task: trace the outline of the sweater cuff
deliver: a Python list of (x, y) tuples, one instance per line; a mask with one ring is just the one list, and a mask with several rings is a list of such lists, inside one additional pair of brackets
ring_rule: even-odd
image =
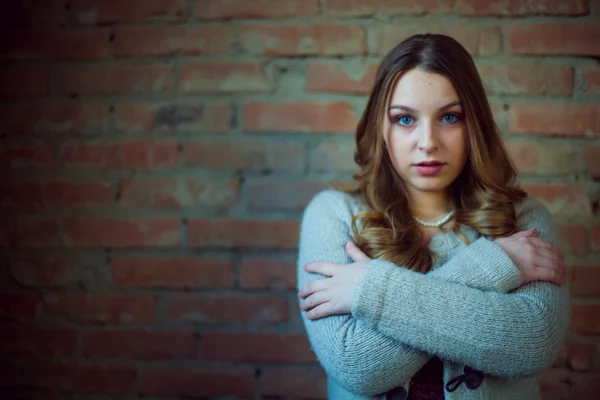
[(482, 274), (482, 278), (489, 282), (493, 282), (493, 289), (501, 293), (506, 293), (519, 287), (523, 284), (521, 273), (510, 258), (503, 249), (494, 242), (485, 238), (479, 238), (467, 247), (467, 253), (470, 260), (469, 264), (478, 269), (479, 271), (473, 271), (475, 277), (478, 273)]

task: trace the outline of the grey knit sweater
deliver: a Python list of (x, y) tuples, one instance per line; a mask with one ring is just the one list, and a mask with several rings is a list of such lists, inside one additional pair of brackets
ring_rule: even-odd
[[(507, 399), (540, 399), (536, 375), (553, 363), (566, 336), (570, 314), (568, 285), (559, 286), (546, 282), (523, 283), (518, 270), (503, 250), (488, 238), (480, 237), (471, 229), (464, 228), (462, 232), (471, 240), (468, 247), (451, 232), (438, 234), (431, 239), (430, 247), (439, 256), (433, 270), (426, 274), (414, 272), (385, 261), (374, 259), (367, 266), (357, 288), (351, 314), (331, 316), (311, 321), (301, 312), (311, 346), (328, 376), (328, 398), (333, 399), (384, 399), (387, 391), (401, 386), (408, 390), (411, 377), (435, 354), (444, 362), (444, 383), (462, 374), (465, 365), (486, 373), (483, 382), (477, 389), (468, 389), (464, 383), (454, 392), (445, 392), (445, 399)], [(306, 262), (323, 261), (344, 264), (353, 262), (345, 252), (345, 242), (352, 240), (351, 221), (354, 214), (367, 208), (359, 199), (335, 190), (326, 190), (316, 195), (305, 210), (301, 224), (298, 265), (298, 288), (323, 276), (304, 271), (303, 267)], [(557, 235), (549, 214), (539, 201), (530, 197), (517, 206), (519, 229), (537, 227), (537, 236), (557, 244)]]

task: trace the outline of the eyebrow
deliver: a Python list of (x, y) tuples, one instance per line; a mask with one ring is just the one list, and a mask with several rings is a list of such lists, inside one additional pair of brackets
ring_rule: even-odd
[[(416, 113), (418, 111), (410, 107), (402, 105), (390, 105), (389, 110), (395, 109), (399, 109), (405, 111)], [(462, 107), (462, 105), (460, 101), (455, 101), (450, 103), (449, 103), (440, 108), (440, 111), (448, 109), (457, 105)]]

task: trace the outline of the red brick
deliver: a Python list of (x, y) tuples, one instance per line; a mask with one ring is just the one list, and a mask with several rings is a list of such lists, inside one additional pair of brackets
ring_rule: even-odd
[(59, 90), (61, 94), (94, 95), (129, 94), (152, 93), (163, 93), (174, 89), (174, 74), (173, 67), (169, 65), (112, 65), (76, 66), (61, 67), (54, 76), (54, 84)]
[(572, 94), (573, 88), (573, 69), (569, 67), (517, 63), (507, 64), (478, 63), (478, 69), (488, 94), (495, 95), (535, 95), (568, 96)]
[(568, 364), (571, 369), (575, 371), (590, 371), (594, 366), (594, 358), (597, 351), (596, 347), (593, 343), (579, 340), (571, 340), (568, 344)]
[(582, 80), (583, 85), (586, 94), (596, 94), (600, 93), (600, 68), (593, 68), (590, 67), (586, 68), (581, 68), (580, 73)]
[(227, 295), (227, 297), (215, 295), (177, 295), (167, 299), (166, 313), (169, 320), (200, 323), (233, 323), (272, 324), (287, 321), (287, 307), (288, 303), (285, 298), (270, 296)]
[(574, 215), (578, 215), (591, 216), (591, 202), (589, 194), (585, 186), (578, 185), (560, 184), (551, 185), (541, 184), (523, 184), (523, 189), (530, 195), (539, 199), (547, 207), (551, 214)]
[(200, 166), (216, 170), (266, 172), (274, 171), (299, 173), (304, 170), (307, 149), (305, 144), (288, 141), (284, 142), (236, 140), (234, 141), (193, 141), (183, 143), (183, 157), (185, 166)]
[(4, 136), (10, 137), (14, 136), (29, 135), (37, 132), (37, 126), (44, 118), (42, 104), (40, 103), (11, 103), (0, 106), (0, 133)]
[(600, 297), (600, 266), (580, 265), (570, 267), (569, 275), (571, 295), (577, 297)]
[(119, 181), (119, 190), (120, 194), (119, 205), (130, 208), (171, 209), (197, 208), (220, 209), (230, 209), (239, 201), (240, 191), (240, 180), (236, 178), (232, 179), (198, 179), (173, 177), (169, 179), (127, 179)]
[(78, 218), (66, 218), (63, 222), (63, 230), (65, 238), (69, 246), (82, 247), (115, 247), (119, 248), (172, 247), (179, 245), (181, 241), (181, 222), (177, 219), (121, 219), (111, 218), (82, 217)]
[(144, 170), (177, 166), (178, 160), (177, 142), (140, 140), (139, 141), (117, 142), (103, 142), (73, 141), (65, 142), (61, 147), (59, 153), (59, 159), (62, 165), (68, 167), (87, 167), (105, 169), (125, 169)]
[(0, 294), (0, 316), (5, 318), (16, 319), (24, 318), (27, 319), (33, 319), (36, 313), (38, 302), (36, 294), (33, 292), (17, 291), (2, 291)]
[(510, 105), (509, 116), (509, 131), (512, 133), (526, 133), (553, 136), (580, 137), (588, 137), (598, 135), (600, 127), (600, 108), (596, 106), (584, 104), (579, 105), (573, 104), (542, 104), (514, 103)]
[(38, 211), (44, 209), (44, 201), (42, 189), (42, 185), (36, 181), (14, 181), (0, 183), (0, 209), (4, 210), (21, 211)]
[(306, 207), (315, 194), (327, 188), (327, 183), (323, 180), (311, 180), (303, 179), (301, 180), (289, 179), (290, 178), (277, 180), (270, 178), (246, 178), (245, 185), (248, 207), (252, 209), (275, 210), (279, 209), (283, 210), (300, 211)]
[(327, 14), (338, 17), (370, 17), (382, 14), (415, 14), (438, 13), (447, 13), (452, 11), (453, 7), (453, 1), (449, 0), (427, 0), (419, 2), (403, 1), (375, 0), (325, 0), (324, 7)]
[(28, 140), (27, 143), (23, 143), (11, 146), (7, 144), (0, 147), (0, 168), (14, 169), (27, 167), (29, 168), (52, 167), (55, 163), (55, 144), (50, 142), (44, 142), (40, 141)]
[(574, 304), (572, 307), (570, 328), (571, 332), (586, 335), (596, 335), (600, 333), (600, 304), (590, 303), (584, 304)]
[(9, 324), (7, 325), (0, 325), (0, 354), (4, 356), (71, 356), (75, 353), (77, 345), (77, 333), (74, 329), (54, 328), (41, 328)]
[(513, 16), (536, 15), (570, 15), (574, 16), (581, 15), (587, 15), (589, 12), (589, 5), (587, 0), (564, 0), (560, 1), (552, 0), (540, 0), (533, 2), (525, 0), (503, 0), (490, 2), (486, 0), (459, 0), (456, 5), (457, 10), (459, 14), (473, 16)]
[(73, 254), (69, 252), (63, 252), (47, 253), (41, 254), (22, 251), (23, 252), (12, 252), (7, 255), (7, 259), (11, 272), (12, 276), (20, 285), (32, 287), (49, 287), (62, 286), (74, 283), (76, 275), (76, 271), (77, 267), (75, 258)]
[(36, 132), (47, 133), (74, 133), (78, 134), (85, 133), (103, 133), (107, 130), (109, 115), (108, 107), (102, 103), (90, 102), (79, 104), (75, 102), (52, 102), (44, 105), (42, 120), (36, 123)]
[(121, 102), (116, 105), (115, 110), (116, 127), (119, 131), (134, 132), (157, 132), (177, 133), (181, 131), (221, 133), (227, 132), (230, 128), (230, 122), (232, 117), (231, 106), (223, 104), (204, 104), (179, 102), (175, 103), (143, 103)]
[(272, 86), (270, 80), (265, 73), (263, 64), (260, 62), (220, 62), (213, 61), (209, 62), (192, 62), (184, 63), (181, 68), (180, 87), (181, 91), (185, 93), (202, 92), (265, 92), (270, 90)]
[(83, 333), (82, 341), (82, 354), (86, 357), (130, 358), (147, 360), (152, 359), (180, 359), (193, 358), (196, 353), (196, 340), (194, 331), (178, 332), (164, 332), (133, 330), (102, 330)]
[(95, 206), (110, 205), (113, 201), (113, 190), (112, 185), (108, 182), (78, 182), (58, 181), (42, 182), (42, 187), (44, 199), (44, 203), (50, 208), (94, 207)]
[(248, 102), (244, 108), (244, 122), (243, 129), (248, 132), (288, 132), (353, 133), (356, 129), (358, 118), (349, 103), (343, 102), (324, 103), (312, 102), (256, 102)]
[(44, 217), (26, 217), (8, 217), (0, 218), (0, 226), (5, 227), (0, 232), (0, 247), (10, 247), (14, 248), (31, 247), (58, 247), (62, 244), (59, 233), (59, 227), (56, 220)]
[(481, 55), (490, 55), (500, 53), (502, 49), (501, 30), (499, 26), (480, 26), (470, 23), (463, 23), (460, 25), (442, 25), (430, 23), (394, 24), (373, 23), (369, 28), (368, 43), (369, 53), (376, 55), (383, 55), (393, 48), (405, 39), (415, 34), (432, 33), (438, 33), (448, 35), (452, 37), (462, 44), (469, 53), (474, 56)]
[(242, 288), (255, 289), (265, 289), (274, 288), (284, 290), (292, 290), (296, 288), (297, 284), (296, 273), (297, 275), (296, 262), (287, 260), (270, 258), (244, 258), (241, 263), (240, 268), (240, 285)]
[(319, 14), (319, 7), (318, 0), (262, 0), (251, 2), (244, 0), (195, 0), (196, 12), (196, 18), (200, 20), (207, 19), (225, 19), (258, 18), (281, 18), (290, 17), (313, 16)]
[(49, 91), (49, 70), (44, 67), (4, 67), (0, 69), (0, 98), (9, 99), (16, 99), (42, 97), (48, 95)]
[(347, 173), (356, 171), (359, 169), (353, 158), (353, 154), (355, 150), (355, 146), (354, 141), (324, 141), (319, 143), (314, 150), (310, 162), (310, 170), (316, 172), (343, 172)]
[(580, 156), (577, 150), (568, 146), (539, 141), (533, 142), (528, 142), (520, 140), (509, 140), (505, 143), (508, 152), (520, 173), (531, 173), (541, 175), (556, 175), (571, 174), (579, 171), (578, 162)]
[(282, 334), (267, 332), (260, 332), (230, 333), (220, 332), (218, 333), (206, 333), (202, 335), (201, 343), (202, 353), (205, 359), (215, 361), (252, 362), (301, 363), (316, 363), (316, 358), (305, 335), (292, 333)]
[(292, 220), (269, 220), (220, 218), (212, 219), (191, 219), (188, 224), (188, 244), (192, 246), (230, 248), (250, 248), (273, 249), (297, 249), (299, 222)]
[(48, 313), (59, 316), (71, 321), (87, 323), (108, 323), (112, 324), (121, 323), (153, 323), (155, 319), (156, 307), (155, 301), (152, 297), (147, 295), (91, 293), (62, 293), (46, 295), (44, 300)]
[(558, 227), (559, 235), (563, 250), (567, 255), (571, 254), (579, 257), (583, 257), (587, 256), (590, 250), (590, 237), (588, 229), (582, 225), (569, 225), (559, 224)]
[(362, 27), (357, 26), (329, 24), (331, 25), (301, 25), (257, 26), (248, 25), (239, 27), (240, 42), (245, 51), (255, 54), (262, 54), (274, 56), (323, 55), (362, 55), (365, 50), (365, 35)]
[(256, 389), (254, 370), (246, 368), (226, 369), (212, 367), (208, 369), (185, 369), (177, 368), (145, 369), (140, 371), (139, 382), (139, 390), (142, 395), (159, 396), (179, 396), (188, 397), (221, 396), (233, 395), (245, 398), (253, 398)]
[(102, 28), (92, 30), (86, 29), (66, 29), (50, 29), (22, 30), (6, 31), (4, 35), (11, 38), (0, 43), (0, 58), (17, 59), (37, 59), (68, 60), (88, 60), (107, 59), (110, 54), (110, 30)]
[(374, 81), (378, 63), (359, 61), (345, 61), (342, 63), (333, 62), (315, 61), (309, 63), (308, 68), (306, 90), (309, 92), (323, 92), (347, 94), (360, 94), (365, 95), (369, 94), (372, 85)]
[(260, 393), (262, 396), (277, 397), (285, 397), (290, 394), (300, 398), (313, 399), (327, 399), (327, 376), (322, 369), (316, 370), (309, 370), (297, 368), (285, 367), (275, 369), (263, 370), (261, 376)]
[(82, 365), (50, 363), (36, 363), (22, 366), (20, 370), (21, 376), (26, 377), (26, 384), (31, 387), (61, 391), (114, 395), (123, 394), (130, 394), (133, 390), (136, 378), (136, 370), (126, 366), (110, 366)]
[(177, 26), (175, 27), (149, 27), (119, 28), (115, 30), (114, 53), (116, 57), (172, 56), (177, 55), (196, 55), (226, 53), (233, 39), (232, 29), (225, 26), (193, 26), (187, 27)]
[(526, 24), (513, 25), (506, 27), (506, 43), (509, 51), (514, 54), (546, 55), (595, 56), (600, 55), (600, 42), (589, 39), (600, 36), (600, 24), (564, 23), (533, 23), (529, 22)]
[(600, 179), (600, 146), (586, 146), (583, 150), (583, 159), (586, 165), (588, 174), (591, 178), (596, 179)]
[(7, 104), (0, 109), (0, 131), (9, 136), (25, 135), (35, 133), (47, 134), (52, 133), (67, 133), (71, 134), (94, 133), (104, 133), (107, 127), (109, 112), (108, 107), (98, 102), (79, 102), (60, 100), (53, 100), (34, 103)]
[(65, 22), (65, 9), (63, 0), (43, 0), (43, 5), (37, 0), (21, 0), (13, 2), (4, 2), (0, 6), (0, 26), (4, 27), (29, 27), (52, 26), (56, 26), (60, 23)]
[(600, 249), (600, 223), (597, 223), (594, 227), (591, 232), (592, 243), (592, 247), (595, 251), (599, 251)]
[(111, 187), (108, 183), (52, 181), (48, 182), (26, 181), (22, 181), (17, 183), (12, 183), (0, 184), (0, 209), (12, 210), (33, 211), (64, 208), (100, 206), (112, 203), (113, 196)]
[(80, 24), (134, 23), (147, 22), (181, 22), (187, 20), (188, 17), (186, 4), (185, 0), (130, 0), (126, 1), (112, 0), (70, 0), (71, 13), (75, 21)]
[(188, 257), (168, 258), (130, 257), (119, 258), (113, 259), (111, 266), (111, 273), (114, 285), (122, 286), (176, 288), (191, 287), (222, 288), (233, 287), (233, 266), (231, 261), (215, 259), (200, 259)]

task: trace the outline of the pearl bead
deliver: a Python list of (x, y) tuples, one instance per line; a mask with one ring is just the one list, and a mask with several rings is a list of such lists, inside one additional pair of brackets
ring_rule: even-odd
[(420, 219), (415, 216), (414, 217), (415, 220), (420, 224), (427, 227), (438, 227), (444, 224), (454, 215), (455, 211), (456, 210), (452, 210), (444, 217), (438, 221), (434, 222), (427, 222)]

